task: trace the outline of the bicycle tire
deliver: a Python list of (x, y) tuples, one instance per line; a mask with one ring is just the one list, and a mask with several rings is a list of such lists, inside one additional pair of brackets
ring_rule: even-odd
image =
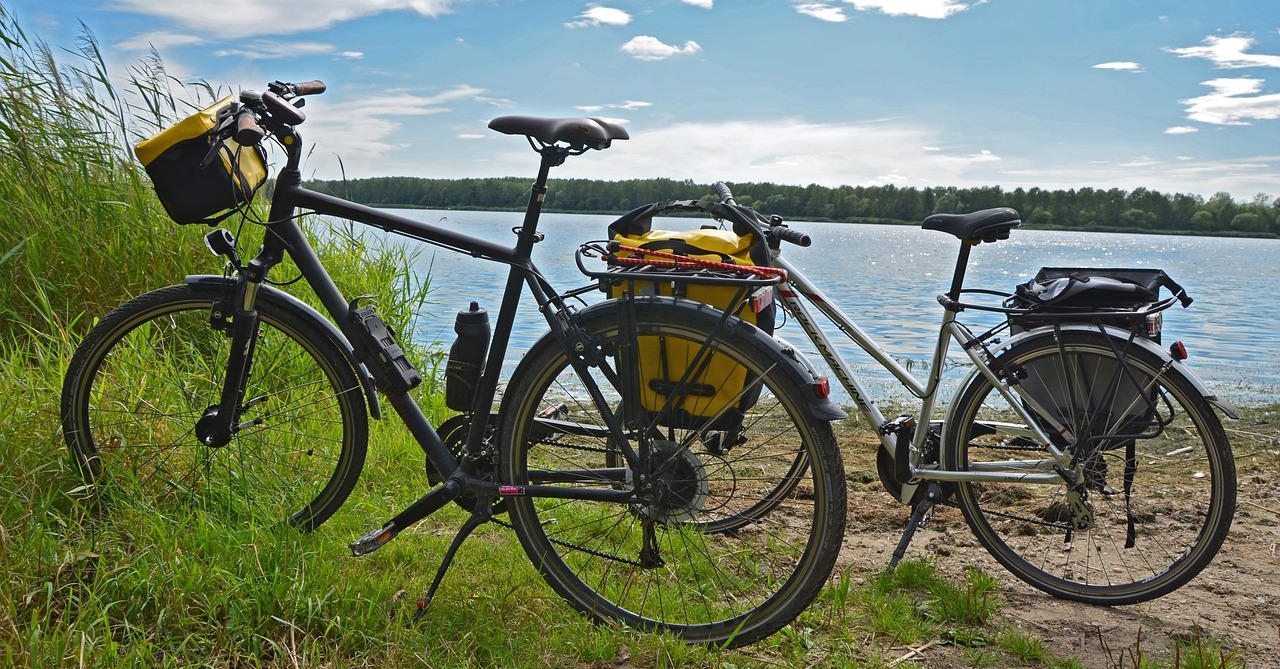
[(207, 408), (218, 405), (231, 337), (213, 325), (212, 312), (225, 289), (180, 285), (151, 291), (116, 308), (90, 331), (74, 354), (64, 380), (61, 409), (65, 441), (86, 482), (95, 494), (109, 487), (124, 487), (125, 497), (162, 506), (171, 503), (197, 504), (249, 518), (270, 518), (310, 531), (328, 519), (347, 498), (361, 473), (367, 447), (368, 425), (361, 384), (331, 333), (262, 293), (256, 307), (262, 321), (237, 432), (226, 446), (208, 447), (196, 440), (193, 426)]
[[(1221, 422), (1192, 382), (1164, 359), (1123, 339), (1092, 332), (1066, 331), (1032, 338), (1001, 353), (992, 367), (1025, 376), (1019, 380), (1020, 391), (1051, 411), (1077, 436), (1073, 447), (1061, 442), (1077, 466), (1092, 516), (1092, 528), (1070, 529), (1073, 518), (1065, 483), (1055, 485), (1020, 483), (962, 483), (957, 486), (959, 505), (970, 528), (986, 550), (1019, 579), (1056, 597), (1102, 605), (1133, 604), (1166, 595), (1195, 577), (1214, 557), (1230, 529), (1236, 494), (1235, 463)], [(1026, 427), (984, 375), (973, 374), (945, 419), (943, 469), (969, 470), (984, 462), (1007, 467), (1009, 457), (1048, 457), (1019, 427)]]
[[(746, 323), (733, 319), (713, 342), (717, 353), (752, 371), (747, 376), (762, 387), (761, 399), (747, 412), (742, 424), (745, 440), (716, 455), (696, 440), (707, 425), (690, 424), (686, 429), (660, 426), (650, 448), (652, 478), (670, 494), (661, 502), (650, 496), (630, 504), (509, 496), (511, 521), (525, 551), (553, 589), (578, 610), (598, 620), (612, 619), (640, 629), (673, 633), (690, 642), (734, 647), (750, 643), (780, 630), (813, 601), (831, 573), (842, 541), (846, 508), (842, 464), (829, 422), (814, 417), (804, 400), (807, 390), (778, 368), (778, 359), (742, 333)], [(505, 397), (500, 458), (504, 480), (524, 484), (558, 480), (555, 465), (568, 472), (600, 468), (623, 459), (603, 431), (604, 422), (558, 343), (547, 335), (532, 348), (513, 377)], [(716, 309), (687, 301), (677, 305), (659, 300), (637, 302), (635, 335), (701, 342), (722, 315)], [(608, 354), (602, 367), (616, 366), (617, 320), (612, 307), (583, 311), (576, 324)], [(641, 550), (647, 525), (663, 564), (646, 564)], [(619, 395), (607, 381), (612, 370), (592, 370), (610, 405), (617, 405)], [(576, 427), (561, 433), (547, 427), (547, 416)], [(627, 488), (616, 480), (597, 482), (601, 488)], [(777, 477), (800, 476), (805, 480), (789, 486)], [(704, 375), (697, 382), (719, 386)]]

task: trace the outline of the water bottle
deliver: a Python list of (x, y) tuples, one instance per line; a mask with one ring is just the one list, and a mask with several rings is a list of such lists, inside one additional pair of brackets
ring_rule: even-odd
[(474, 394), (480, 379), (489, 344), (491, 331), (487, 311), (480, 308), (478, 302), (472, 301), (468, 310), (458, 312), (455, 323), (455, 331), (458, 336), (452, 346), (447, 360), (445, 396), (447, 406), (454, 411), (470, 411)]

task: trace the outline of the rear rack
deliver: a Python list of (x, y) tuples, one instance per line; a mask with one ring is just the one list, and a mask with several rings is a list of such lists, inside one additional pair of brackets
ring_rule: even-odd
[[(581, 273), (588, 277), (610, 284), (626, 281), (655, 281), (683, 285), (687, 284), (726, 285), (744, 287), (760, 287), (778, 285), (788, 280), (786, 271), (778, 268), (750, 265), (738, 265), (624, 245), (615, 241), (593, 241), (581, 245), (575, 253), (575, 261)], [(586, 266), (585, 259), (597, 259), (607, 263), (607, 269), (593, 270)], [(619, 257), (620, 252), (633, 255)]]

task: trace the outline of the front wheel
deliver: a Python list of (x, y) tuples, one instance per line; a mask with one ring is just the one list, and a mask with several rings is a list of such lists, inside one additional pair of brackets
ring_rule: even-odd
[(217, 307), (226, 288), (183, 285), (154, 290), (117, 308), (95, 326), (77, 349), (64, 380), (62, 402), (63, 434), (75, 462), (95, 491), (112, 486), (126, 496), (158, 505), (198, 504), (248, 518), (289, 523), (308, 530), (320, 525), (343, 503), (360, 475), (367, 444), (367, 416), (360, 382), (332, 336), (292, 308), (260, 295), (257, 308), (261, 319), (243, 399), (234, 422), (239, 425), (228, 444), (209, 446), (196, 439), (196, 426), (204, 414), (217, 408), (226, 373), (231, 339)]
[[(675, 633), (690, 642), (739, 646), (763, 638), (787, 624), (815, 598), (833, 568), (844, 530), (845, 492), (841, 460), (828, 422), (814, 418), (804, 397), (812, 392), (780, 369), (781, 361), (749, 336), (736, 319), (711, 344), (717, 356), (698, 377), (689, 379), (690, 395), (679, 406), (679, 414), (658, 415), (664, 392), (676, 392), (682, 372), (721, 315), (709, 307), (637, 302), (635, 342), (645, 387), (661, 391), (646, 398), (646, 416), (629, 422), (627, 437), (642, 457), (630, 467), (566, 354), (549, 336), (534, 346), (511, 381), (504, 404), (501, 461), (504, 481), (561, 486), (565, 497), (509, 497), (513, 527), (527, 553), (551, 586), (577, 609), (597, 619), (613, 619), (637, 628)], [(619, 331), (613, 310), (585, 311), (579, 323), (603, 355), (591, 374), (609, 408), (622, 406), (615, 379), (627, 339)], [(575, 497), (574, 491), (632, 491), (630, 501), (595, 501)]]
[[(1092, 332), (1066, 331), (1030, 339), (1000, 354), (996, 367), (1018, 377), (1021, 397), (1033, 400), (1075, 436), (1071, 443), (1057, 443), (1071, 456), (1078, 483), (974, 482), (958, 484), (959, 504), (970, 527), (992, 556), (1023, 581), (1057, 597), (1105, 605), (1132, 604), (1163, 596), (1189, 581), (1211, 561), (1228, 533), (1236, 498), (1235, 468), (1228, 440), (1217, 416), (1191, 382), (1164, 358), (1123, 340)], [(1032, 432), (985, 376), (974, 374), (946, 418), (942, 462), (945, 469), (1006, 473), (1024, 472), (1052, 473), (1046, 452), (1031, 437)], [(1056, 434), (1025, 400), (1020, 399), (1049, 435)]]

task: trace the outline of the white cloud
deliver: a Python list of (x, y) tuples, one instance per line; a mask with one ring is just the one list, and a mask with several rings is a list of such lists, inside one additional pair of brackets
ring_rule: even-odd
[(347, 51), (337, 52), (336, 47), (330, 44), (311, 42), (282, 42), (266, 40), (259, 40), (237, 45), (233, 48), (215, 50), (212, 55), (216, 57), (238, 57), (252, 59), (273, 59), (334, 54), (342, 57), (356, 59), (362, 58), (364, 53), (356, 51)]
[(1253, 67), (1280, 67), (1280, 56), (1272, 55), (1245, 53), (1254, 45), (1255, 39), (1239, 34), (1235, 34), (1225, 37), (1209, 36), (1202, 41), (1201, 46), (1181, 48), (1171, 48), (1166, 50), (1183, 58), (1201, 58), (1211, 61), (1220, 69), (1235, 69)]
[(588, 105), (576, 106), (575, 109), (588, 113), (598, 113), (607, 109), (619, 109), (631, 111), (652, 106), (652, 102), (627, 100), (622, 103), (616, 103), (596, 105)]
[[(662, 176), (708, 182), (721, 179), (799, 184), (818, 183), (826, 185), (864, 184), (881, 177), (898, 175), (913, 183), (968, 184), (991, 183), (998, 180), (989, 177), (981, 178), (976, 170), (989, 170), (1002, 159), (990, 151), (958, 152), (928, 151), (921, 147), (937, 147), (939, 138), (935, 131), (907, 125), (876, 123), (843, 125), (811, 123), (795, 119), (773, 119), (758, 121), (694, 122), (642, 128), (632, 131), (633, 140), (617, 143), (606, 158), (567, 164), (564, 175), (609, 179)], [(508, 157), (513, 165), (528, 158), (514, 152)]]
[[(405, 144), (393, 142), (392, 138), (403, 137), (400, 118), (435, 115), (451, 111), (447, 104), (462, 101), (477, 102), (485, 90), (463, 83), (431, 95), (423, 95), (402, 91), (380, 91), (336, 101), (323, 95), (311, 100), (307, 108), (309, 118), (304, 128), (306, 139), (315, 143), (315, 153), (308, 161), (307, 170), (331, 177), (340, 175), (336, 156), (341, 158), (348, 175), (370, 176), (375, 168), (384, 165), (384, 158), (394, 151), (407, 148)], [(480, 138), (484, 135), (458, 135), (466, 139)]]
[(1199, 129), (1193, 126), (1173, 126), (1165, 129), (1163, 134), (1176, 135), (1195, 133), (1199, 131)]
[(129, 11), (165, 19), (199, 32), (227, 38), (311, 31), (363, 16), (392, 11), (412, 11), (427, 17), (434, 17), (448, 12), (459, 0), (363, 0), (359, 2), (348, 0), (223, 0), (214, 3), (207, 0), (116, 0), (116, 6)]
[(204, 43), (204, 39), (194, 35), (164, 31), (153, 31), (138, 35), (115, 45), (119, 49), (132, 52), (149, 50), (153, 47), (157, 49), (162, 49), (179, 46), (198, 45)]
[(573, 21), (564, 23), (566, 28), (577, 28), (594, 27), (602, 25), (609, 25), (618, 26), (627, 25), (632, 19), (631, 15), (623, 10), (595, 5), (591, 5)]
[(712, 9), (714, 0), (681, 0), (686, 4), (687, 4), (705, 9)]
[(1270, 120), (1280, 118), (1280, 94), (1254, 95), (1261, 92), (1265, 81), (1260, 79), (1246, 78), (1222, 78), (1201, 82), (1206, 86), (1213, 88), (1214, 92), (1201, 96), (1179, 101), (1186, 105), (1187, 119), (1217, 125), (1249, 125), (1251, 120)]
[(662, 60), (677, 55), (698, 53), (702, 48), (694, 40), (686, 41), (683, 46), (668, 45), (654, 37), (646, 35), (641, 35), (633, 38), (621, 47), (620, 50), (639, 60), (646, 61), (653, 61)]
[(831, 5), (821, 2), (801, 2), (793, 5), (795, 10), (800, 14), (828, 22), (838, 23), (847, 21), (848, 17), (844, 12), (843, 8)]
[(955, 14), (966, 10), (971, 6), (957, 0), (844, 0), (860, 11), (878, 11), (891, 16), (913, 16), (932, 19), (945, 19)]
[(1135, 62), (1125, 61), (1102, 62), (1091, 67), (1094, 69), (1121, 71), (1135, 73), (1139, 73), (1144, 71), (1141, 65)]
[(473, 133), (462, 133), (457, 135), (457, 139), (468, 140), (481, 140), (486, 138), (486, 135)]

